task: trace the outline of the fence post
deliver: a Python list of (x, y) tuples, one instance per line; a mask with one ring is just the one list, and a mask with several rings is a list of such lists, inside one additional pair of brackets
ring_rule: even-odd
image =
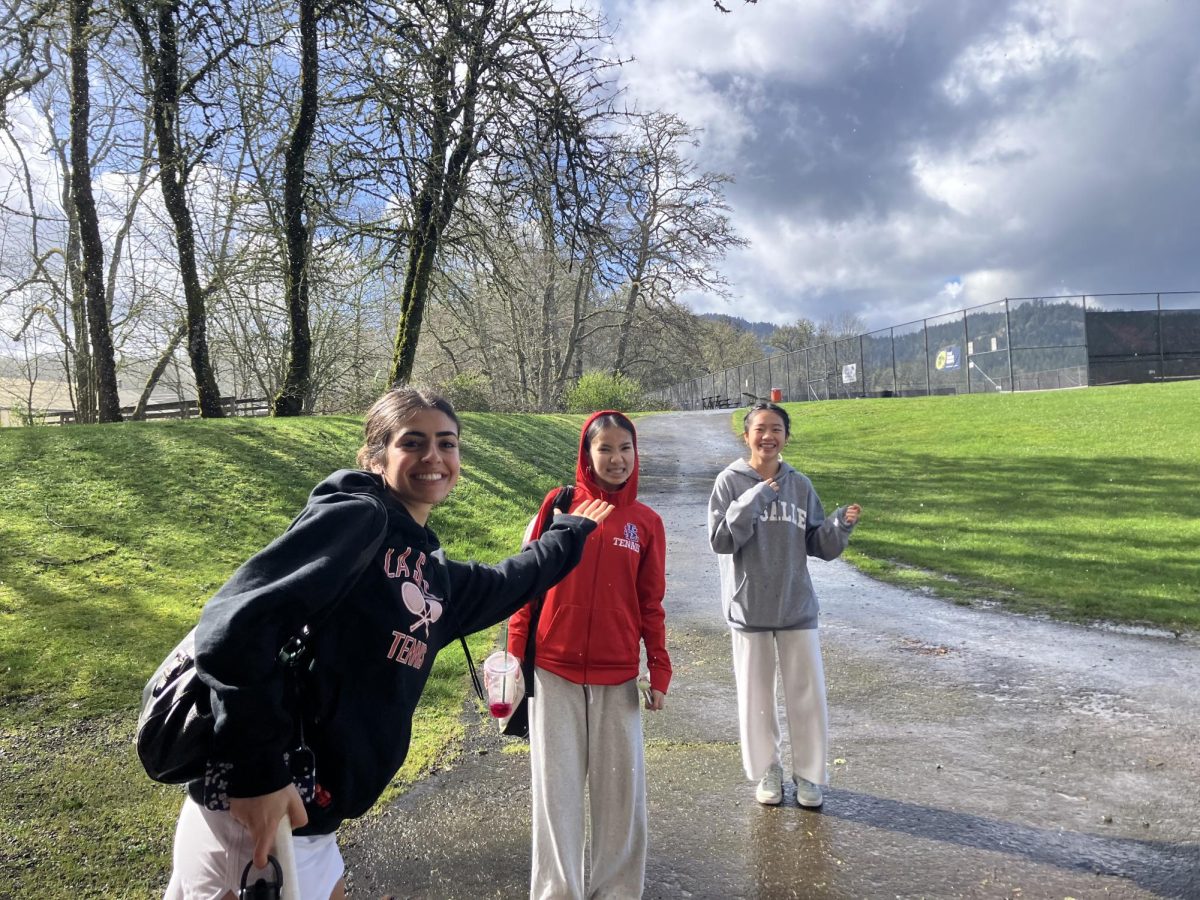
[(963, 314), (964, 338), (963, 350), (965, 351), (968, 363), (966, 367), (967, 383), (967, 392), (969, 395), (972, 391), (971, 380), (971, 359), (970, 346), (971, 342), (969, 337), (968, 318), (967, 312), (964, 308)]
[(893, 396), (898, 397), (900, 396), (898, 385), (898, 376), (896, 366), (896, 361), (894, 339), (894, 327), (889, 327), (889, 337), (891, 349), (891, 356), (893, 375)]
[(1081, 299), (1083, 314), (1084, 336), (1083, 335), (1085, 355), (1087, 361), (1087, 382), (1090, 387), (1091, 384), (1091, 371), (1090, 348), (1088, 342), (1088, 333), (1087, 324), (1088, 320), (1086, 295), (1081, 295)]
[(866, 377), (865, 362), (863, 346), (863, 335), (859, 334), (859, 349), (860, 353), (859, 357), (860, 383), (860, 397), (866, 398)]
[(927, 319), (922, 319), (922, 326), (926, 374), (927, 378), (927, 396), (931, 396), (931, 376), (929, 364), (929, 345), (928, 338)]
[(1006, 340), (1010, 386), (1010, 392), (1015, 392), (1015, 381), (1012, 355), (1013, 349), (1009, 303), (1009, 299), (1004, 297), (1005, 309), (1006, 335)]
[[(824, 376), (823, 380), (825, 385), (825, 399), (828, 400), (836, 396), (837, 389), (835, 383), (832, 395), (830, 389), (830, 383), (831, 369), (828, 356), (830, 344), (827, 342), (823, 347)], [(836, 365), (836, 347), (834, 364)]]
[(1158, 381), (1165, 381), (1165, 350), (1163, 338), (1163, 324), (1161, 300), (1161, 293), (1156, 293), (1156, 299), (1157, 317), (1158, 347), (1160, 360)]

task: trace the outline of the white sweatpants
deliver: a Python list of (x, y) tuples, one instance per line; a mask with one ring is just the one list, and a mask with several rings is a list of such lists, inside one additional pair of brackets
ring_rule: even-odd
[[(636, 680), (613, 686), (581, 686), (539, 668), (535, 670), (535, 693), (530, 702), (530, 740), (532, 799), (532, 864), (530, 897), (534, 900), (583, 900), (587, 898), (640, 898), (643, 890), (647, 840), (647, 822), (642, 728)], [(584, 839), (590, 817), (590, 879), (584, 879)]]
[(761, 632), (743, 632), (731, 628), (733, 661), (738, 696), (739, 730), (744, 770), (749, 780), (758, 781), (772, 764), (782, 764), (781, 736), (777, 708), (777, 669), (782, 678), (785, 708), (792, 754), (792, 773), (820, 785), (827, 784), (828, 718), (822, 657), (817, 629), (798, 629)]

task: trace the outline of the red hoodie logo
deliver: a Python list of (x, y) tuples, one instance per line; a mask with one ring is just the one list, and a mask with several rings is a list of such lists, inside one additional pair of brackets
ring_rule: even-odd
[(627, 523), (624, 528), (624, 537), (614, 537), (613, 542), (615, 546), (623, 547), (631, 550), (640, 553), (640, 541), (637, 526), (633, 523)]

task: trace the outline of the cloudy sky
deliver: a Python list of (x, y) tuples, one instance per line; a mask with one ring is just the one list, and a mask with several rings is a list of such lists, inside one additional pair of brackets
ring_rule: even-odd
[(622, 71), (632, 97), (678, 114), (702, 129), (701, 165), (737, 178), (728, 193), (738, 230), (752, 244), (725, 260), (734, 300), (692, 297), (697, 312), (719, 311), (780, 323), (856, 312), (874, 329), (1011, 296), (1200, 289), (1200, 3), (1195, 0), (861, 0), (724, 0), (732, 13), (720, 14), (708, 0), (597, 0), (618, 29), (617, 46), (636, 59)]

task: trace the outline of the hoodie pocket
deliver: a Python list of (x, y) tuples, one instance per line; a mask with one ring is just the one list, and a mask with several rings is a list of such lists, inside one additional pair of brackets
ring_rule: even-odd
[(599, 606), (595, 609), (589, 641), (588, 656), (588, 665), (600, 668), (618, 668), (637, 665), (640, 657), (640, 618), (636, 621), (627, 608), (621, 604), (607, 607)]

